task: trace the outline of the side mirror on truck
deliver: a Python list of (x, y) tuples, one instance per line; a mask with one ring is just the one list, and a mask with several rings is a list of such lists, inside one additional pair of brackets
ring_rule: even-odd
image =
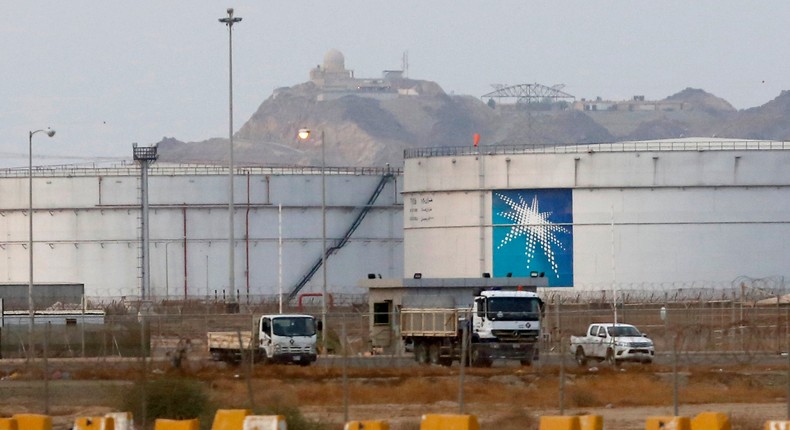
[(323, 324), (321, 320), (317, 320), (316, 323), (316, 327), (317, 331), (322, 331), (323, 327)]

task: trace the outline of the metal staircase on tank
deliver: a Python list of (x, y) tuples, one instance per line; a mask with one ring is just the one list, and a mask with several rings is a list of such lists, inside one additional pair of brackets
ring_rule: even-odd
[(291, 301), (295, 299), (301, 290), (312, 278), (321, 267), (323, 259), (328, 260), (331, 255), (346, 245), (355, 231), (368, 213), (388, 182), (394, 177), (394, 173), (386, 173), (382, 177), (373, 193), (354, 220), (340, 241), (335, 245), (326, 249), (325, 259), (320, 255), (316, 262), (310, 268), (300, 280), (292, 289), (288, 295), (288, 300)]

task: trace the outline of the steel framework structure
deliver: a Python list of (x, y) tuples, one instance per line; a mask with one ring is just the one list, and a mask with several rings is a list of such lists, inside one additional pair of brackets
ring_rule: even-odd
[(543, 102), (547, 100), (554, 102), (563, 100), (568, 101), (575, 101), (575, 97), (560, 90), (565, 86), (561, 84), (550, 87), (536, 83), (534, 84), (522, 84), (510, 86), (502, 84), (493, 84), (495, 91), (482, 95), (481, 99), (489, 98), (490, 99), (515, 99), (515, 104)]

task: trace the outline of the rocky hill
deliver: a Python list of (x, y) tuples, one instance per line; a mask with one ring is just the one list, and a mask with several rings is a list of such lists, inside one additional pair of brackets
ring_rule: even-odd
[[(297, 129), (304, 127), (324, 131), (326, 166), (401, 166), (404, 149), (416, 147), (471, 146), (476, 133), (481, 136), (480, 145), (528, 145), (593, 143), (617, 141), (706, 136), (775, 140), (790, 140), (790, 91), (785, 91), (772, 101), (762, 106), (738, 112), (726, 101), (702, 90), (688, 88), (655, 103), (669, 108), (648, 109), (618, 106), (604, 110), (575, 109), (567, 104), (540, 108), (488, 103), (471, 96), (448, 95), (435, 82), (401, 79), (392, 84), (399, 89), (409, 89), (408, 93), (384, 98), (350, 95), (320, 101), (321, 89), (311, 82), (276, 90), (234, 135), (236, 165), (320, 165), (320, 138), (305, 142), (296, 140)], [(159, 144), (160, 161), (188, 163), (227, 163), (227, 139), (215, 138), (200, 142), (181, 142), (174, 138), (164, 138)]]

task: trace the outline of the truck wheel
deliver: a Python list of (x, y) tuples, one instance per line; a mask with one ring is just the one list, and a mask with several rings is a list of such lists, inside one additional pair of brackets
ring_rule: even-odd
[(428, 353), (427, 348), (425, 344), (421, 342), (416, 342), (414, 348), (414, 353), (415, 361), (420, 364), (428, 364)]
[(579, 366), (585, 366), (587, 362), (587, 358), (582, 347), (578, 347), (575, 354), (575, 360)]
[(472, 366), (477, 367), (491, 367), (492, 363), (492, 360), (475, 348), (472, 353)]
[(440, 364), (440, 349), (439, 344), (433, 343), (428, 346), (428, 357), (431, 364), (438, 365)]
[(448, 357), (441, 357), (439, 360), (439, 364), (442, 366), (446, 367), (450, 367), (452, 364), (452, 358)]
[(606, 357), (605, 359), (606, 363), (613, 367), (617, 365), (617, 361), (614, 354), (613, 350), (609, 349), (606, 353)]
[(532, 359), (522, 359), (521, 361), (520, 359), (520, 364), (523, 366), (531, 366), (532, 364)]

